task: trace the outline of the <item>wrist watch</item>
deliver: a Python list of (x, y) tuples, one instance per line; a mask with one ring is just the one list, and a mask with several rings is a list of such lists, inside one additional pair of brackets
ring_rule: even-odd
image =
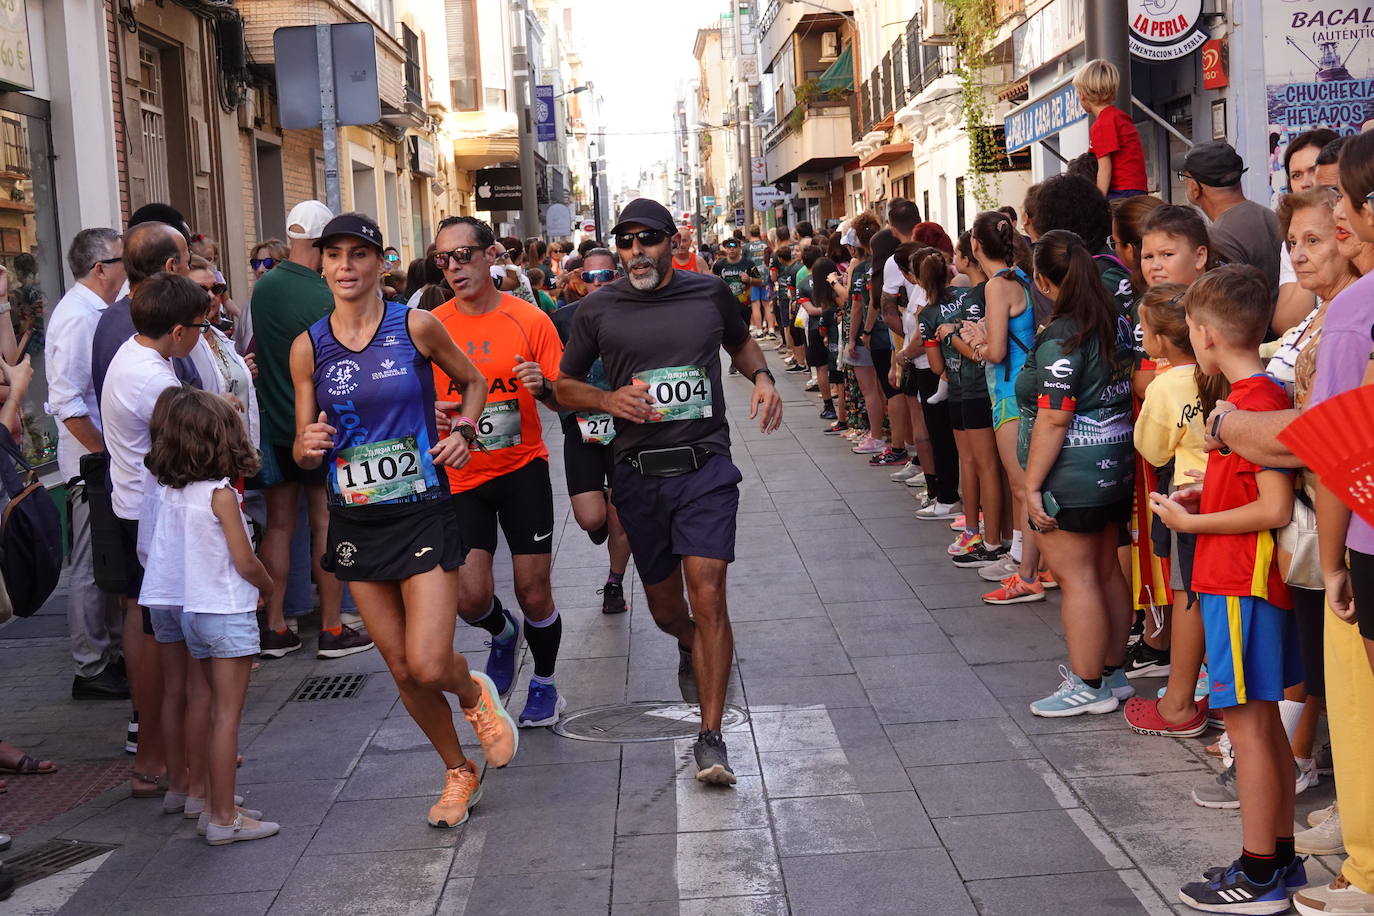
[(775, 384), (776, 380), (773, 374), (769, 369), (765, 367), (757, 370), (751, 374), (751, 381), (757, 384), (757, 378), (760, 374), (765, 375)]

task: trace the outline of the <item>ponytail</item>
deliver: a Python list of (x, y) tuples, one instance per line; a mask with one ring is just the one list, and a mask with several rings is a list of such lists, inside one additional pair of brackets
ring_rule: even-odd
[(916, 251), (910, 256), (911, 273), (916, 276), (920, 285), (926, 293), (929, 302), (934, 303), (940, 300), (948, 286), (949, 278), (949, 264), (943, 252), (933, 247), (926, 247)]
[(1034, 266), (1037, 273), (1043, 275), (1059, 289), (1052, 318), (1068, 317), (1076, 321), (1079, 330), (1063, 344), (1066, 352), (1074, 352), (1089, 340), (1096, 339), (1103, 358), (1114, 364), (1116, 356), (1117, 322), (1117, 306), (1103, 286), (1098, 269), (1090, 251), (1079, 236), (1067, 230), (1051, 230), (1040, 237), (1035, 251)]

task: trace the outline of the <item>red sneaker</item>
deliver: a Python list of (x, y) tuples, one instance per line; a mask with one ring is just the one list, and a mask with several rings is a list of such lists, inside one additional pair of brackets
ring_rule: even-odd
[(1125, 703), (1125, 718), (1131, 729), (1142, 735), (1188, 738), (1200, 735), (1206, 730), (1208, 704), (1205, 698), (1197, 703), (1197, 710), (1194, 716), (1185, 722), (1176, 724), (1164, 720), (1158, 711), (1158, 699), (1133, 698)]

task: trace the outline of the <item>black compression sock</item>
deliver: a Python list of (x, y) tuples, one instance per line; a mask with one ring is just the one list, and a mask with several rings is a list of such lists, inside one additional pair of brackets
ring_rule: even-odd
[(1275, 855), (1280, 867), (1285, 867), (1289, 864), (1296, 858), (1295, 843), (1294, 836), (1276, 838), (1275, 845), (1276, 850)]
[(618, 573), (612, 570), (608, 572), (607, 584), (612, 584), (619, 585), (623, 584), (624, 572)]
[(1267, 885), (1271, 883), (1280, 867), (1278, 855), (1258, 856), (1244, 849), (1241, 856), (1241, 866), (1247, 878), (1252, 882), (1259, 885)]
[(556, 608), (551, 617), (542, 621), (534, 621), (527, 618), (525, 625), (525, 638), (533, 660), (535, 677), (552, 678), (555, 671), (562, 631), (561, 618)]
[(1103, 673), (1103, 678), (1109, 677), (1120, 670), (1121, 666), (1104, 666)]
[(1096, 678), (1081, 678), (1084, 684), (1094, 689), (1100, 689), (1102, 685), (1102, 680), (1101, 676)]
[(493, 596), (492, 605), (488, 613), (478, 620), (472, 621), (471, 625), (485, 630), (498, 639), (505, 633), (507, 622), (503, 607), (498, 597)]

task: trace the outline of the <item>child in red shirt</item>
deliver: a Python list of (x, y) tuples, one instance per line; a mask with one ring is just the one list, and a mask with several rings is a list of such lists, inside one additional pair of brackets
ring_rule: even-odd
[[(1273, 530), (1287, 524), (1292, 515), (1293, 487), (1287, 472), (1261, 467), (1224, 448), (1210, 452), (1200, 497), (1195, 487), (1170, 496), (1151, 493), (1151, 508), (1173, 530), (1197, 534), (1192, 587), (1197, 592), (1205, 630), (1212, 709), (1225, 708), (1226, 727), (1235, 751), (1235, 782), (1242, 820), (1243, 852), (1233, 865), (1206, 873), (1207, 880), (1186, 885), (1180, 892), (1181, 901), (1206, 912), (1281, 913), (1289, 909), (1285, 887), (1306, 884), (1301, 860), (1295, 857), (1293, 835), (1295, 777), (1291, 750), (1277, 709), (1285, 688), (1302, 680), (1290, 594), (1275, 565)], [(1265, 373), (1257, 350), (1270, 321), (1271, 303), (1263, 272), (1250, 265), (1234, 265), (1212, 270), (1194, 283), (1184, 298), (1190, 337), (1200, 370), (1209, 375), (1224, 374), (1232, 386), (1228, 400), (1238, 409), (1259, 411), (1287, 409), (1292, 405), (1284, 389)]]
[(1083, 108), (1095, 117), (1090, 129), (1090, 152), (1097, 158), (1098, 168), (1097, 183), (1100, 190), (1110, 199), (1147, 194), (1148, 181), (1143, 150), (1138, 131), (1127, 114), (1113, 104), (1119, 88), (1119, 70), (1110, 61), (1095, 59), (1088, 62), (1075, 76), (1073, 82)]

